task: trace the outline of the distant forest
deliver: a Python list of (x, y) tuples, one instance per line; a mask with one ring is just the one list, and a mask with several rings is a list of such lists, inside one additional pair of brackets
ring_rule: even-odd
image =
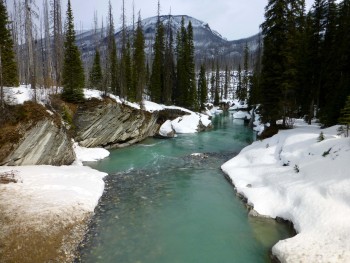
[[(203, 65), (195, 65), (195, 54), (192, 25), (182, 22), (180, 31), (174, 33), (170, 25), (163, 25), (160, 21), (160, 5), (158, 1), (158, 20), (150, 60), (145, 52), (145, 42), (140, 13), (133, 15), (133, 31), (127, 30), (124, 0), (122, 4), (121, 41), (117, 47), (112, 5), (110, 3), (106, 21), (99, 28), (95, 14), (94, 58), (87, 70), (82, 64), (80, 52), (76, 45), (76, 39), (74, 27), (74, 15), (69, 2), (64, 17), (60, 0), (44, 1), (40, 18), (36, 12), (38, 8), (29, 0), (14, 0), (13, 15), (9, 17), (5, 0), (0, 0), (0, 70), (1, 100), (3, 105), (3, 86), (15, 86), (21, 83), (30, 83), (33, 89), (40, 87), (64, 87), (62, 98), (68, 101), (77, 102), (82, 100), (82, 88), (88, 87), (115, 94), (121, 98), (136, 102), (146, 99), (165, 104), (175, 104), (195, 110), (202, 110), (208, 101), (218, 104), (222, 98), (247, 101), (251, 107), (259, 106), (264, 122), (276, 126), (278, 120), (283, 119), (282, 127), (289, 127), (291, 118), (304, 117), (310, 124), (313, 118), (318, 118), (326, 126), (348, 122), (347, 107), (350, 103), (350, 0), (337, 1), (333, 0), (315, 0), (311, 10), (305, 11), (305, 0), (269, 0), (265, 10), (265, 20), (261, 27), (261, 36), (257, 49), (251, 52), (246, 44), (240, 60), (235, 60), (238, 83), (234, 94), (228, 95), (227, 89), (232, 70), (223, 58), (203, 58)], [(105, 32), (104, 45), (100, 46), (101, 31)], [(225, 83), (219, 83), (221, 74), (225, 75)]]

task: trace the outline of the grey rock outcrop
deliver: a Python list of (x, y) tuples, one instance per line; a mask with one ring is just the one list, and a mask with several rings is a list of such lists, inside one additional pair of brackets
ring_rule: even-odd
[(75, 158), (75, 154), (72, 147), (72, 143), (69, 137), (63, 127), (58, 127), (52, 119), (43, 119), (29, 129), (22, 127), (21, 129), (25, 130), (22, 137), (18, 143), (13, 146), (13, 150), (10, 154), (1, 164), (14, 166), (21, 165), (68, 165), (74, 162)]
[(88, 102), (79, 107), (74, 117), (74, 124), (76, 128), (76, 135), (75, 139), (81, 146), (88, 147), (103, 147), (108, 149), (113, 148), (119, 148), (131, 145), (155, 134), (159, 128), (158, 119), (158, 112), (151, 113), (128, 106), (123, 104), (119, 104), (113, 101), (107, 101), (92, 105)]

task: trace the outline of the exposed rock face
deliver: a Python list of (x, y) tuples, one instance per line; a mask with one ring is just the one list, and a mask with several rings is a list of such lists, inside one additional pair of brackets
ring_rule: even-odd
[(158, 116), (158, 112), (151, 113), (133, 108), (129, 106), (116, 103), (112, 101), (105, 101), (97, 104), (92, 102), (87, 102), (83, 105), (79, 107), (74, 118), (74, 124), (76, 128), (76, 141), (78, 141), (81, 146), (88, 147), (96, 147), (101, 146), (105, 148), (119, 148), (131, 145), (155, 134), (159, 128), (159, 124), (157, 124)]
[[(5, 160), (0, 164), (5, 165), (59, 165), (68, 165), (74, 162), (75, 156), (72, 146), (72, 143), (63, 127), (59, 127), (50, 119), (43, 119), (34, 126), (27, 130), (26, 127), (20, 127), (20, 129), (24, 130), (23, 136), (17, 144), (13, 146), (13, 150)], [(20, 126), (27, 126), (24, 124)]]

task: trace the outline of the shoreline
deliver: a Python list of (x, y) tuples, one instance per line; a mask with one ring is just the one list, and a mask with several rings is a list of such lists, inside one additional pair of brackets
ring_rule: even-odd
[[(261, 141), (257, 141), (246, 147), (234, 158), (222, 165), (222, 170), (235, 187), (237, 194), (245, 199), (249, 207), (254, 208), (257, 214), (278, 220), (282, 219), (291, 222), (297, 235), (277, 242), (272, 248), (272, 254), (281, 262), (350, 262), (350, 221), (346, 220), (350, 217), (350, 195), (348, 190), (350, 186), (349, 162), (350, 152), (349, 138), (339, 135), (337, 131), (340, 126), (335, 126), (325, 129), (319, 127), (305, 124), (302, 120), (296, 120), (294, 129), (281, 131), (272, 137)], [(324, 138), (319, 139), (322, 133)]]
[[(228, 183), (233, 186), (235, 193), (236, 197), (245, 205), (248, 212), (247, 217), (257, 217), (262, 219), (273, 220), (277, 222), (278, 223), (285, 225), (289, 230), (291, 234), (289, 238), (293, 237), (297, 235), (297, 232), (292, 221), (286, 220), (282, 218), (279, 217), (273, 218), (266, 216), (261, 215), (255, 211), (253, 206), (252, 205), (248, 203), (248, 201), (247, 197), (237, 191), (237, 189), (232, 179), (229, 175), (222, 171), (223, 174)], [(269, 255), (270, 263), (282, 263), (278, 257), (278, 256), (273, 254), (272, 247), (269, 250)], [(278, 243), (278, 242), (282, 240), (278, 240), (274, 245)]]

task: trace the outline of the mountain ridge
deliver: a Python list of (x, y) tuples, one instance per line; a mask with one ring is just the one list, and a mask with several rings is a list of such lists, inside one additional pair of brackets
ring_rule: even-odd
[[(260, 33), (256, 34), (250, 37), (236, 40), (228, 40), (216, 31), (211, 29), (208, 23), (197, 19), (187, 15), (161, 15), (160, 20), (164, 26), (167, 26), (169, 21), (174, 34), (174, 40), (177, 31), (181, 28), (181, 21), (183, 17), (186, 28), (190, 20), (192, 24), (194, 37), (195, 55), (196, 62), (199, 63), (203, 61), (214, 59), (218, 59), (221, 61), (230, 61), (234, 64), (237, 64), (242, 58), (245, 45), (247, 44), (251, 53), (257, 51)], [(150, 62), (152, 55), (152, 49), (156, 32), (157, 16), (146, 18), (141, 21), (145, 38), (145, 51), (148, 59)], [(90, 60), (96, 45), (93, 40), (94, 36), (94, 30), (89, 30), (77, 35), (77, 43), (82, 52), (83, 57), (83, 61)], [(116, 41), (119, 51), (121, 48), (121, 44), (122, 32), (120, 28), (115, 34)], [(103, 36), (98, 44), (100, 48), (107, 43), (106, 36), (100, 28), (97, 33)], [(130, 34), (135, 27), (131, 25), (127, 27), (127, 32)]]

